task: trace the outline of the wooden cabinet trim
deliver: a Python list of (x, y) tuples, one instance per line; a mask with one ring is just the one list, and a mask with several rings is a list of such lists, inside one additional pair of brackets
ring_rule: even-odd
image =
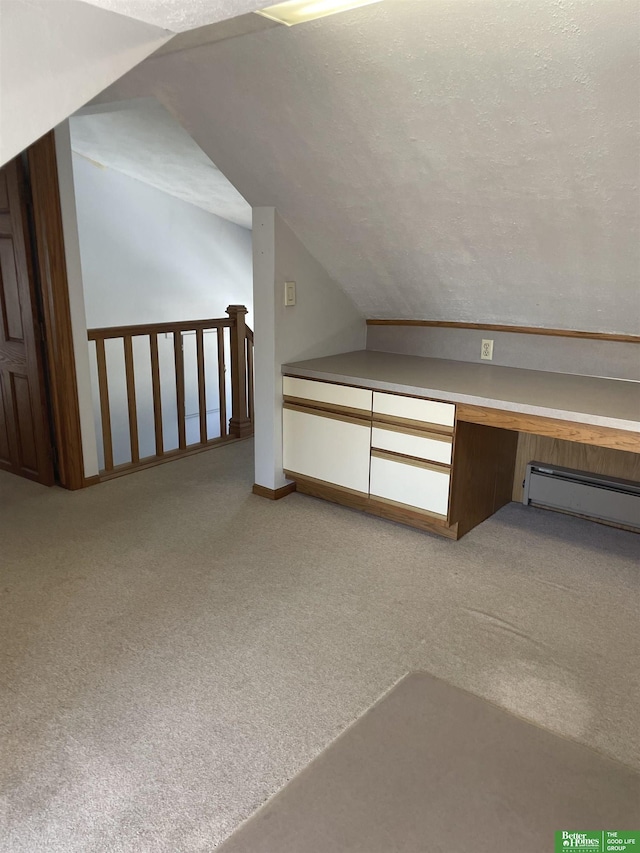
[(298, 410), (304, 409), (317, 414), (330, 413), (354, 417), (355, 418), (371, 420), (371, 412), (367, 410), (330, 403), (285, 395), (283, 398), (284, 406), (289, 408), (294, 407)]
[(406, 429), (411, 430), (415, 430), (421, 434), (428, 433), (449, 436), (453, 434), (454, 428), (445, 425), (388, 415), (375, 412), (373, 416), (375, 426), (384, 427), (384, 425), (397, 426), (402, 432)]
[[(348, 414), (335, 410), (337, 406), (330, 410), (322, 408), (294, 403), (286, 399), (283, 405), (283, 409), (316, 416), (368, 427), (370, 424), (370, 416), (367, 412), (360, 415)], [(355, 412), (360, 410), (351, 410)]]
[(424, 516), (438, 521), (444, 525), (447, 525), (447, 516), (424, 509), (406, 504), (387, 498), (377, 496), (371, 496), (370, 500), (373, 503), (378, 503), (404, 510), (413, 515)]
[(449, 525), (445, 517), (424, 510), (416, 509), (384, 499), (372, 498), (368, 495), (356, 492), (324, 482), (301, 476), (285, 470), (286, 475), (296, 481), (296, 491), (318, 498), (330, 501), (380, 517), (454, 540), (458, 539), (458, 524)]
[(444, 463), (435, 462), (416, 457), (372, 447), (371, 452), (371, 456), (389, 461), (396, 462), (430, 470), (440, 473), (450, 473), (452, 467)]
[(364, 384), (358, 384), (343, 382), (333, 379), (329, 380), (296, 373), (287, 372), (282, 374), (283, 378), (286, 377), (320, 383), (330, 385), (337, 385), (342, 387), (353, 388), (364, 390), (373, 390)]
[(453, 431), (446, 433), (436, 431), (447, 428), (440, 425), (425, 424), (425, 428), (421, 429), (410, 427), (394, 422), (379, 420), (379, 416), (375, 415), (371, 424), (375, 428), (396, 432), (405, 435), (409, 435), (421, 438), (427, 438), (446, 443), (452, 444), (453, 440)]
[(282, 374), (283, 378), (286, 377), (307, 380), (307, 381), (339, 386), (344, 387), (370, 391), (376, 393), (395, 396), (446, 404), (456, 406), (456, 402), (449, 399), (442, 399), (438, 397), (422, 395), (408, 392), (385, 389), (369, 385), (364, 381), (358, 383), (348, 382), (342, 382), (338, 380), (328, 380), (300, 374), (287, 372)]
[[(318, 379), (287, 372), (286, 376), (354, 388), (391, 395), (452, 405), (455, 409), (455, 420), (486, 425), (511, 430), (614, 449), (640, 453), (640, 432), (519, 412), (486, 407), (395, 391), (377, 389), (365, 384), (343, 383), (331, 380)], [(454, 427), (379, 413), (333, 405), (331, 409), (335, 411), (343, 409), (345, 413), (363, 418), (372, 416), (374, 427), (396, 429), (410, 433), (414, 429), (419, 436), (426, 432), (434, 433), (431, 437), (453, 435)], [(324, 408), (327, 404), (290, 397), (284, 399), (314, 408)]]

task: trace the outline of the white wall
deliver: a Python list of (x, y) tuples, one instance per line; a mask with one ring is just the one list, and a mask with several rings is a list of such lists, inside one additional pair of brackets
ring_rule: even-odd
[(64, 122), (55, 129), (56, 156), (59, 180), (59, 191), (65, 249), (70, 310), (75, 360), (82, 446), (85, 477), (97, 476), (99, 469), (93, 408), (89, 358), (86, 335), (86, 319), (75, 202), (69, 127), (69, 122)]
[(367, 331), (367, 349), (379, 351), (486, 364), (480, 357), (482, 339), (494, 340), (492, 364), (503, 366), (554, 372), (595, 376), (640, 381), (640, 348), (635, 343), (537, 335), (476, 329), (427, 327), (387, 326), (371, 325)]
[(228, 304), (245, 304), (249, 309), (246, 322), (251, 326), (252, 282), (251, 232), (159, 190), (113, 170), (101, 167), (74, 153), (73, 164), (88, 328), (96, 327), (223, 317)]
[(0, 0), (0, 165), (5, 163), (84, 104), (169, 39), (172, 34), (160, 28), (90, 6), (78, 0)]
[[(249, 310), (246, 321), (252, 326), (252, 256), (250, 231), (120, 173), (97, 165), (74, 153), (73, 161), (85, 304), (88, 328), (226, 317), (225, 308), (230, 304), (245, 304)], [(124, 357), (121, 341), (106, 341), (114, 462), (117, 466), (130, 460)], [(134, 348), (140, 453), (142, 457), (155, 454), (149, 346), (148, 338), (135, 338)], [(178, 442), (172, 336), (159, 336), (165, 451), (177, 447)], [(199, 442), (195, 334), (184, 334), (185, 385), (188, 444)], [(205, 333), (207, 405), (210, 439), (219, 436), (216, 334)], [(89, 345), (95, 427), (99, 440), (99, 461), (103, 463), (95, 346)], [(230, 382), (230, 358), (227, 345), (227, 386)]]
[[(254, 253), (255, 373), (255, 483), (275, 490), (286, 483), (282, 467), (282, 390), (281, 365), (289, 362), (364, 348), (366, 334), (365, 320), (351, 300), (311, 255), (292, 230), (273, 208), (256, 208), (253, 218)], [(292, 307), (284, 307), (284, 285), (286, 281), (296, 281), (297, 303)]]

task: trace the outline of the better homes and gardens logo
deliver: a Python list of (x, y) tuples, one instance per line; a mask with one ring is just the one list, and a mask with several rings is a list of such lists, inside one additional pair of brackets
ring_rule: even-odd
[(567, 848), (601, 850), (602, 844), (602, 832), (587, 833), (563, 831), (561, 832), (562, 847)]
[(640, 853), (640, 832), (602, 831), (581, 832), (564, 830), (555, 833), (555, 853), (562, 853), (572, 850), (592, 851), (592, 853)]

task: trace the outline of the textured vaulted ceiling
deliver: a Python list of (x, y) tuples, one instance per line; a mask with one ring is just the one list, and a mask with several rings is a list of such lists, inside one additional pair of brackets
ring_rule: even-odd
[(251, 207), (167, 110), (152, 97), (110, 105), (104, 109), (83, 111), (70, 119), (72, 149), (77, 153), (95, 162), (118, 171), (246, 228), (251, 228)]
[(386, 2), (290, 29), (277, 28), (148, 60), (105, 93), (105, 100), (156, 94), (252, 205), (273, 205), (367, 316), (391, 316), (513, 323), (640, 333), (640, 204), (638, 176), (640, 80), (637, 0), (407, 0)]

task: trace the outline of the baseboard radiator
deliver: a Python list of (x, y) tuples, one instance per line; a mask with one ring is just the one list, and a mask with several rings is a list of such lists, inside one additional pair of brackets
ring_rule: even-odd
[(524, 505), (532, 505), (587, 517), (594, 520), (636, 529), (640, 532), (640, 483), (533, 461), (527, 464), (523, 501)]

